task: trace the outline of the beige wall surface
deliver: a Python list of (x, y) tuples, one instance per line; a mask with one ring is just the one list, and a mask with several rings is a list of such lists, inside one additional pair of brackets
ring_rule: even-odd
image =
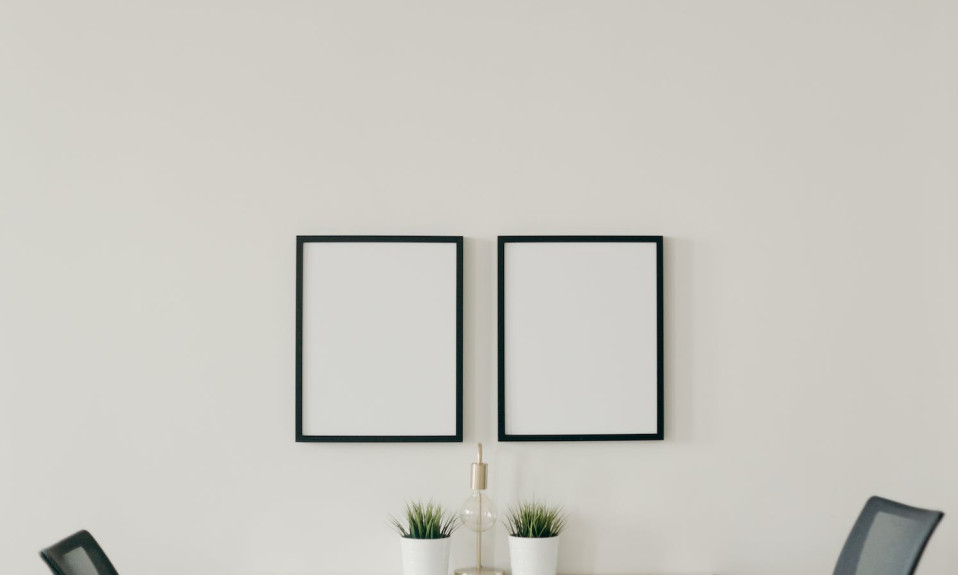
[[(502, 505), (531, 494), (564, 504), (572, 516), (559, 558), (564, 573), (707, 572), (747, 575), (829, 573), (854, 517), (869, 494), (877, 494), (949, 512), (925, 555), (921, 573), (943, 575), (958, 570), (958, 3), (951, 1), (356, 1), (0, 1), (0, 572), (44, 574), (37, 549), (79, 528), (89, 528), (103, 542), (121, 573), (385, 575), (399, 572), (399, 546), (386, 521), (408, 497), (429, 496), (455, 506), (467, 495), (467, 473), (477, 440), (486, 443), (492, 497)], [(298, 234), (452, 234), (465, 236), (465, 444), (323, 445), (294, 443), (294, 237)], [(498, 234), (663, 234), (666, 238), (666, 442), (496, 444), (495, 238)], [(509, 564), (502, 527), (487, 539), (486, 556), (497, 566)], [(470, 562), (472, 539), (464, 532), (454, 538), (453, 564)]]

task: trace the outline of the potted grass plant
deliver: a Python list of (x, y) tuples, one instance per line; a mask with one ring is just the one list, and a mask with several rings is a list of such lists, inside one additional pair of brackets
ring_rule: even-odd
[(392, 525), (401, 537), (403, 575), (448, 575), (448, 569), (450, 549), (450, 536), (460, 525), (456, 514), (448, 511), (440, 505), (433, 502), (412, 501), (407, 503), (402, 519), (391, 518)]
[(538, 501), (522, 501), (508, 509), (505, 515), (505, 521), (509, 536), (510, 562), (513, 575), (556, 575), (557, 567), (559, 536), (566, 524), (566, 515), (559, 506), (550, 505)]

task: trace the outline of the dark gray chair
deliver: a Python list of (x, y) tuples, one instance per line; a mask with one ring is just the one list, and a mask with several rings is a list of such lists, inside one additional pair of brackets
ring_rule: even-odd
[(841, 552), (834, 570), (834, 575), (912, 575), (928, 541), (944, 513), (912, 507), (873, 495), (867, 502), (852, 529)]
[(40, 551), (40, 555), (55, 575), (118, 575), (114, 567), (102, 549), (89, 532), (82, 530), (66, 538), (59, 542)]

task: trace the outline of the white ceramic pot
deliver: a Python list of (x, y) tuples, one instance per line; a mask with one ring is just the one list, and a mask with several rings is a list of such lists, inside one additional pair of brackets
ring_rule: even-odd
[(544, 538), (527, 538), (510, 536), (509, 541), (511, 570), (513, 575), (556, 575), (558, 554), (559, 536)]
[(448, 570), (450, 551), (450, 537), (436, 539), (423, 539), (401, 538), (403, 575), (448, 575)]

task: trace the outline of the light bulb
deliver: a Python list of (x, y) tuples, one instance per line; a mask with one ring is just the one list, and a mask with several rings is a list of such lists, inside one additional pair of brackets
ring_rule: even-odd
[(480, 490), (473, 490), (472, 494), (462, 504), (459, 511), (459, 516), (463, 526), (475, 532), (481, 532), (489, 529), (495, 524), (497, 517), (497, 510), (494, 502)]

